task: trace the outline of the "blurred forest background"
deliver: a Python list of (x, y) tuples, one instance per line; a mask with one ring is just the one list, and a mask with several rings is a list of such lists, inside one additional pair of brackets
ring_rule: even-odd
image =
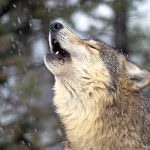
[[(43, 63), (43, 57), (49, 48), (48, 43), (48, 37), (49, 25), (51, 21), (57, 20), (65, 24), (71, 28), (80, 36), (84, 38), (93, 37), (103, 41), (120, 50), (127, 55), (129, 54), (129, 59), (141, 66), (150, 69), (150, 0), (1, 0), (0, 3), (0, 150), (61, 150), (62, 133), (61, 132), (57, 117), (53, 112), (52, 99), (53, 96), (52, 87), (54, 83), (54, 79), (50, 72), (48, 72)], [(150, 97), (150, 90), (148, 88), (145, 92), (146, 97)]]

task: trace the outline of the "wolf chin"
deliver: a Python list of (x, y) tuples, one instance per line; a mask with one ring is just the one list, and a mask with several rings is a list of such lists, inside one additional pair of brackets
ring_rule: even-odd
[(55, 77), (55, 83), (54, 90), (55, 94), (53, 102), (56, 107), (56, 111), (59, 116), (65, 131), (64, 149), (67, 150), (150, 150), (150, 116), (148, 112), (148, 107), (144, 104), (144, 99), (139, 92), (150, 83), (150, 71), (139, 67), (130, 61), (121, 53), (109, 47), (103, 43), (98, 41), (82, 39), (58, 22), (51, 23), (49, 37), (50, 50), (44, 59), (46, 67), (52, 72)]

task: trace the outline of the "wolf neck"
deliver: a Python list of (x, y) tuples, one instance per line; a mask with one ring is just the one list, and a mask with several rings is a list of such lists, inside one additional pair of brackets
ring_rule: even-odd
[[(109, 96), (111, 97), (108, 96), (108, 91), (107, 91), (105, 86), (103, 85), (96, 85), (92, 83), (88, 82), (75, 81), (71, 81), (63, 79), (56, 79), (55, 88), (54, 86), (55, 94), (54, 102), (57, 108), (58, 112), (58, 113), (63, 114), (64, 110), (60, 110), (66, 107), (67, 107), (65, 113), (68, 113), (67, 116), (70, 115), (82, 118), (82, 116), (85, 120), (88, 116), (90, 112), (90, 115), (93, 110), (97, 111), (97, 112), (99, 116), (100, 112), (104, 106), (105, 105), (110, 104), (113, 102), (112, 99), (113, 97)], [(94, 109), (98, 108), (97, 109), (97, 110)], [(104, 102), (105, 100), (105, 104)]]
[[(135, 102), (130, 94), (126, 96), (122, 94), (120, 95), (114, 94), (110, 94), (107, 89), (102, 86), (98, 87), (98, 86), (82, 84), (82, 86), (77, 83), (73, 82), (71, 83), (65, 80), (56, 80), (55, 88), (55, 92), (54, 103), (57, 109), (57, 112), (60, 116), (61, 120), (64, 125), (66, 132), (67, 139), (72, 143), (76, 143), (77, 145), (81, 145), (84, 147), (89, 141), (94, 143), (98, 142), (104, 138), (112, 138), (113, 131), (112, 127), (119, 126), (116, 124), (122, 124), (122, 128), (126, 122), (122, 123), (126, 120), (126, 114), (133, 123), (130, 124), (132, 129), (132, 124), (138, 126), (137, 124), (141, 122), (141, 121), (137, 112), (141, 113), (139, 109), (142, 111), (141, 106), (141, 102), (136, 98)], [(117, 129), (115, 129), (113, 134), (116, 134)], [(96, 136), (100, 137), (97, 140), (93, 137), (98, 137)], [(133, 110), (132, 105), (134, 108)], [(134, 118), (134, 120), (131, 119)], [(130, 96), (130, 101), (129, 99)], [(76, 148), (79, 149), (81, 148)]]

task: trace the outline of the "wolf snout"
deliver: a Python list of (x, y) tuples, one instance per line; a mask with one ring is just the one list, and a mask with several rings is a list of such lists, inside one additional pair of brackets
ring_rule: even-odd
[(63, 28), (63, 25), (61, 23), (57, 22), (54, 22), (50, 24), (50, 30), (52, 33), (57, 32)]

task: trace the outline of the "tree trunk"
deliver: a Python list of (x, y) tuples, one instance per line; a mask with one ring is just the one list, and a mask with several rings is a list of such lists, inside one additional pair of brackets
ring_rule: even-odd
[(121, 0), (123, 1), (118, 0), (114, 0), (113, 3), (113, 7), (115, 15), (114, 18), (114, 31), (115, 39), (114, 37), (115, 46), (117, 49), (122, 50), (123, 53), (128, 54), (128, 46), (127, 29), (127, 25), (128, 13), (127, 15), (128, 11), (129, 1), (127, 0)]

